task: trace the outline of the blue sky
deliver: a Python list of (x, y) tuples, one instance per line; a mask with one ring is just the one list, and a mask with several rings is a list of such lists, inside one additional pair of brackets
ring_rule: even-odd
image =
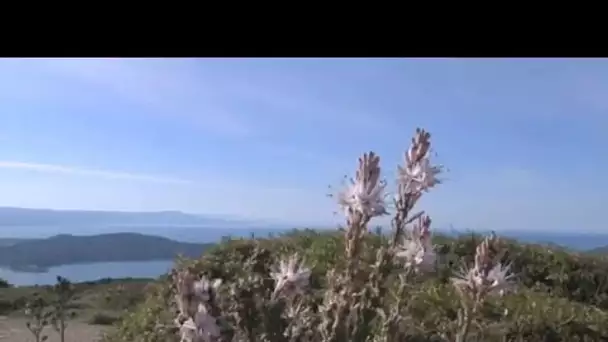
[(608, 182), (604, 175), (608, 161), (608, 61), (577, 59), (425, 59), (158, 59), (16, 60), (0, 59), (0, 206), (69, 209), (91, 209), (140, 211), (171, 210), (291, 223), (297, 225), (336, 225), (341, 219), (333, 213), (337, 208), (326, 195), (328, 185), (339, 185), (343, 175), (353, 172), (358, 155), (371, 149), (381, 156), (386, 176), (390, 181), (416, 126), (421, 126), (432, 132), (438, 162), (449, 167), (445, 183), (428, 194), (420, 204), (440, 228), (514, 230), (604, 231), (607, 225), (602, 217), (608, 198)]

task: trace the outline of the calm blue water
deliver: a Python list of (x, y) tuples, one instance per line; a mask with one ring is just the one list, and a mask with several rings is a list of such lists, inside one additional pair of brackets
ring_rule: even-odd
[(169, 271), (173, 265), (173, 261), (141, 261), (139, 262), (112, 262), (85, 264), (67, 265), (50, 268), (48, 272), (44, 273), (40, 273), (18, 272), (7, 269), (0, 268), (0, 278), (7, 280), (11, 284), (19, 286), (41, 284), (42, 285), (55, 284), (57, 274), (74, 282), (92, 281), (104, 278), (125, 278), (129, 277), (138, 278), (155, 278)]

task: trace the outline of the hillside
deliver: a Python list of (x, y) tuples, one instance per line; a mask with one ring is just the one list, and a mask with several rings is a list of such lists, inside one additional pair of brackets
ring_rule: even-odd
[(22, 269), (28, 266), (35, 266), (43, 268), (60, 265), (79, 263), (100, 262), (125, 261), (172, 260), (179, 254), (191, 257), (198, 257), (211, 244), (187, 243), (174, 241), (166, 238), (133, 233), (115, 233), (89, 236), (58, 235), (46, 239), (26, 240), (7, 246), (0, 246), (0, 265)]
[(15, 244), (31, 240), (35, 240), (34, 239), (16, 238), (0, 238), (0, 247), (7, 246), (15, 245)]
[[(604, 341), (608, 339), (608, 288), (605, 280), (608, 273), (608, 262), (600, 258), (575, 254), (541, 245), (532, 245), (506, 239), (501, 242), (516, 278), (517, 291), (502, 297), (488, 298), (471, 328), (469, 341)], [(219, 304), (228, 318), (237, 302), (252, 300), (248, 291), (255, 291), (255, 301), (250, 312), (238, 312), (240, 319), (275, 323), (250, 326), (254, 334), (263, 333), (275, 327), (282, 329), (289, 325), (290, 318), (276, 318), (263, 301), (272, 291), (263, 286), (258, 289), (257, 277), (265, 278), (277, 261), (297, 251), (307, 265), (313, 265), (310, 285), (313, 291), (306, 295), (306, 304), (316, 308), (315, 301), (323, 301), (323, 290), (330, 286), (327, 271), (337, 266), (342, 270), (344, 242), (343, 235), (336, 232), (299, 231), (272, 239), (241, 240), (227, 241), (213, 247), (202, 257), (177, 265), (182, 269), (194, 269), (198, 273), (222, 279), (227, 291), (238, 286), (240, 290), (233, 296), (223, 292)], [(413, 282), (406, 295), (391, 297), (391, 303), (401, 297), (406, 304), (400, 309), (403, 321), (399, 323), (408, 339), (414, 341), (452, 341), (455, 333), (460, 300), (449, 280), (461, 268), (460, 260), (470, 264), (482, 237), (469, 234), (458, 237), (435, 236), (434, 242), (441, 261), (436, 272), (428, 278)], [(106, 341), (117, 342), (136, 341), (138, 336), (145, 336), (150, 331), (155, 331), (152, 341), (163, 341), (174, 334), (169, 330), (153, 330), (154, 326), (171, 326), (174, 318), (175, 302), (170, 301), (171, 279), (158, 281), (158, 286), (148, 292), (148, 300), (126, 315)], [(374, 253), (363, 253), (360, 268), (362, 272), (373, 272)], [(365, 239), (366, 250), (373, 252), (386, 240), (372, 234)], [(304, 328), (305, 324), (320, 325), (301, 316), (297, 322)], [(390, 265), (391, 273), (400, 272), (398, 265)], [(389, 285), (389, 293), (397, 294), (395, 284)]]
[(607, 246), (603, 246), (591, 249), (587, 251), (589, 254), (604, 255), (608, 255), (608, 244)]

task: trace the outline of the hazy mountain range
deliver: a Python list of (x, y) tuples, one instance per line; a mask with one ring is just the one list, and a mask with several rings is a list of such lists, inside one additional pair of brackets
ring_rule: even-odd
[(79, 263), (141, 261), (164, 260), (173, 260), (178, 254), (193, 258), (197, 257), (213, 244), (190, 243), (174, 241), (166, 238), (135, 233), (112, 233), (107, 234), (88, 236), (59, 235), (42, 239), (24, 239), (8, 243), (2, 239), (0, 245), (0, 266), (8, 267), (15, 270), (34, 271), (42, 271), (49, 267)]
[[(61, 234), (84, 235), (92, 235), (130, 232), (163, 237), (178, 241), (190, 243), (206, 243), (215, 242), (228, 235), (245, 237), (254, 232), (259, 236), (282, 232), (295, 228), (316, 228), (312, 227), (290, 226), (266, 222), (205, 215), (196, 215), (175, 211), (149, 212), (86, 211), (76, 210), (59, 210), (0, 207), (0, 236), (14, 240), (0, 240), (0, 247), (4, 244), (14, 244), (16, 238), (46, 238)], [(540, 243), (550, 243), (580, 250), (587, 250), (600, 247), (608, 246), (608, 233), (583, 233), (579, 230), (571, 232), (546, 232), (521, 229), (497, 233), (527, 242)], [(455, 232), (437, 229), (443, 233), (451, 234)], [(466, 232), (466, 229), (459, 229), (458, 233)], [(335, 227), (324, 227), (328, 229), (335, 229)]]
[(177, 211), (147, 212), (90, 211), (70, 210), (32, 209), (5, 207), (0, 207), (0, 237), (11, 238), (36, 238), (49, 237), (60, 234), (89, 235), (125, 232), (132, 232), (162, 236), (176, 240), (190, 242), (205, 242), (216, 241), (227, 234), (248, 235), (252, 230), (259, 231), (273, 231), (290, 229), (291, 227), (268, 222), (189, 214)]
[[(114, 262), (149, 261), (158, 260), (172, 260), (179, 254), (192, 258), (199, 256), (215, 243), (205, 243), (179, 242), (167, 238), (136, 233), (111, 233), (97, 235), (78, 236), (63, 234), (47, 238), (29, 239), (0, 239), (0, 267), (7, 267), (17, 271), (40, 272), (45, 272), (49, 267), (81, 263)], [(599, 248), (591, 252), (604, 253), (608, 252), (607, 248)]]
[(134, 226), (147, 225), (170, 225), (179, 226), (222, 225), (227, 223), (240, 224), (238, 223), (259, 224), (262, 222), (240, 220), (189, 214), (177, 211), (143, 212), (92, 211), (73, 210), (30, 209), (24, 208), (0, 207), (0, 227), (57, 226), (65, 227), (82, 225), (95, 226), (130, 225)]

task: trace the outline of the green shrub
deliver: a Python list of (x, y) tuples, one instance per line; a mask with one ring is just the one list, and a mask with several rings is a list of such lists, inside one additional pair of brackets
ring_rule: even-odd
[(119, 317), (115, 315), (112, 315), (104, 313), (95, 313), (88, 321), (89, 324), (98, 325), (112, 325), (118, 321), (119, 321)]
[(5, 280), (0, 278), (0, 288), (8, 288), (13, 286)]

